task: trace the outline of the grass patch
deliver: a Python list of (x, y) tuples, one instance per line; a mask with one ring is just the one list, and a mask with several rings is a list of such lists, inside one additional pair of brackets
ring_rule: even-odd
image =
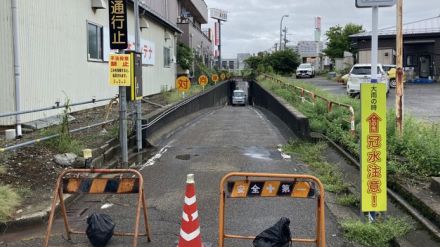
[(409, 232), (413, 227), (407, 223), (405, 219), (400, 219), (391, 217), (380, 222), (379, 220), (377, 223), (364, 223), (358, 220), (349, 220), (345, 221), (341, 224), (346, 238), (352, 241), (368, 247), (386, 247), (390, 246), (390, 241), (394, 238), (403, 236)]
[(7, 168), (3, 165), (0, 165), (0, 175), (3, 174), (5, 174), (7, 172)]
[(14, 191), (11, 187), (7, 186), (0, 185), (0, 223), (4, 223), (7, 222), (11, 215), (14, 211), (16, 207), (20, 204), (21, 200), (21, 198), (19, 194)]
[(360, 204), (360, 199), (358, 196), (351, 194), (343, 194), (337, 196), (336, 201), (338, 204), (342, 205), (342, 206), (359, 208)]
[(343, 182), (343, 176), (341, 172), (333, 165), (329, 163), (324, 161), (323, 156), (323, 152), (328, 146), (323, 142), (314, 143), (310, 143), (302, 141), (293, 141), (283, 147), (283, 151), (288, 154), (296, 154), (301, 160), (309, 165), (312, 171), (321, 181), (324, 185), (325, 190), (335, 193), (341, 193), (347, 190), (348, 185)]
[[(182, 94), (177, 91), (177, 89), (175, 89), (168, 91), (166, 90), (162, 90), (161, 92), (167, 103), (167, 104), (171, 104), (179, 101), (183, 99)], [(192, 84), (190, 89), (189, 93), (185, 93), (185, 98), (199, 93), (203, 91), (203, 87), (197, 84)], [(205, 90), (210, 87), (210, 84), (209, 84), (205, 86)]]
[[(340, 144), (355, 157), (359, 157), (360, 117), (360, 100), (351, 98), (347, 96), (336, 96), (329, 93), (325, 92), (314, 86), (289, 77), (274, 76), (282, 80), (287, 84), (278, 83), (259, 77), (259, 81), (263, 87), (273, 92), (284, 99), (293, 106), (309, 118), (311, 130), (317, 132), (324, 134), (334, 141)], [(422, 122), (406, 116), (404, 126), (404, 132), (402, 137), (397, 136), (395, 125), (395, 112), (392, 110), (388, 110), (387, 123), (387, 144), (389, 161), (390, 163), (389, 168), (390, 174), (423, 178), (440, 175), (440, 123), (435, 124)], [(319, 99), (314, 105), (309, 103), (303, 103), (300, 97), (300, 92), (288, 86), (293, 85), (301, 87), (332, 100), (338, 102), (351, 105), (355, 112), (355, 116), (356, 136), (350, 135), (349, 114), (347, 109), (338, 107), (334, 107), (331, 113), (327, 113), (327, 104)]]

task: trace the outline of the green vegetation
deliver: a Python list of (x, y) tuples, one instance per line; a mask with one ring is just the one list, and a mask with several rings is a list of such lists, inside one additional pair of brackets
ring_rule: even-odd
[(327, 47), (324, 51), (331, 59), (338, 58), (342, 58), (344, 51), (348, 51), (355, 54), (356, 50), (351, 41), (349, 37), (350, 35), (362, 32), (363, 30), (362, 25), (358, 25), (350, 23), (342, 27), (338, 25), (332, 27), (325, 33), (328, 38), (328, 42)]
[[(182, 94), (177, 91), (177, 89), (173, 89), (173, 90), (165, 92), (162, 93), (164, 93), (164, 97), (166, 100), (167, 104), (169, 104), (177, 102), (183, 99)], [(189, 93), (185, 93), (185, 97), (188, 97), (195, 94), (199, 93), (204, 90), (203, 89), (200, 85), (196, 85), (192, 84)], [(205, 90), (209, 87), (209, 83), (206, 87), (205, 85)]]
[(403, 236), (413, 228), (407, 223), (408, 219), (399, 219), (391, 217), (381, 221), (376, 222), (378, 223), (364, 223), (358, 220), (348, 220), (342, 223), (342, 227), (344, 231), (344, 235), (350, 240), (369, 247), (386, 247), (390, 246), (389, 242), (394, 238)]
[(7, 170), (5, 166), (4, 165), (0, 165), (0, 175), (3, 174), (5, 174)]
[(12, 188), (8, 186), (0, 185), (0, 223), (5, 223), (10, 217), (10, 216), (14, 211), (16, 207), (20, 204), (21, 200), (19, 194), (15, 192)]
[(296, 52), (291, 49), (285, 49), (287, 50), (278, 51), (273, 53), (269, 53), (261, 52), (256, 56), (249, 57), (245, 62), (249, 65), (249, 67), (260, 74), (263, 73), (273, 73), (273, 72), (284, 75), (289, 75), (295, 72), (296, 69), (300, 63), (300, 57)]
[(177, 62), (183, 70), (186, 70), (191, 68), (194, 58), (193, 53), (190, 47), (187, 46), (183, 43), (179, 43), (177, 47), (177, 59), (176, 57)]
[(327, 148), (326, 144), (322, 142), (318, 142), (317, 144), (300, 141), (292, 141), (283, 147), (283, 152), (290, 154), (296, 154), (301, 160), (309, 165), (312, 171), (321, 181), (324, 185), (325, 190), (335, 193), (339, 193), (347, 191), (347, 185), (343, 181), (342, 173), (334, 166), (324, 161), (323, 156), (323, 151)]
[[(412, 176), (422, 178), (440, 175), (440, 124), (425, 123), (410, 117), (405, 118), (404, 132), (402, 137), (397, 136), (395, 126), (395, 112), (391, 110), (387, 113), (388, 167), (390, 174)], [(336, 102), (347, 104), (353, 107), (355, 114), (356, 135), (350, 134), (350, 114), (347, 108), (334, 107), (331, 113), (327, 113), (327, 106), (324, 101), (319, 100), (314, 104), (302, 102), (299, 91), (294, 91), (291, 87), (264, 79), (263, 77), (259, 77), (262, 86), (283, 98), (309, 118), (311, 130), (317, 132), (324, 134), (334, 141), (340, 144), (355, 157), (359, 157), (360, 117), (360, 103), (358, 99), (353, 99), (346, 96), (334, 96), (320, 90), (312, 85), (303, 83), (292, 78), (278, 77), (290, 85), (295, 85), (306, 89)], [(312, 101), (309, 97), (307, 101)]]
[(343, 194), (337, 196), (336, 201), (339, 204), (348, 207), (353, 207), (358, 208), (360, 205), (360, 197), (352, 194)]
[(70, 100), (66, 98), (66, 102), (64, 106), (64, 110), (61, 116), (62, 121), (60, 125), (58, 130), (49, 129), (42, 131), (42, 136), (47, 136), (55, 134), (59, 134), (59, 136), (46, 142), (44, 144), (60, 153), (73, 153), (79, 155), (82, 153), (83, 145), (79, 140), (75, 140), (72, 136), (69, 131), (70, 130), (69, 115), (71, 111), (70, 104)]

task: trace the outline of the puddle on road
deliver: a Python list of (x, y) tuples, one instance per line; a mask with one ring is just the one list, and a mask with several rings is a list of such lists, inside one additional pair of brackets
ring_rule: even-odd
[(244, 155), (248, 156), (252, 158), (264, 160), (278, 160), (282, 159), (281, 155), (279, 152), (275, 151), (271, 151), (263, 147), (257, 147), (253, 146), (244, 149)]
[(183, 155), (178, 155), (177, 154), (176, 159), (183, 160), (190, 160), (191, 157), (190, 154), (181, 154)]

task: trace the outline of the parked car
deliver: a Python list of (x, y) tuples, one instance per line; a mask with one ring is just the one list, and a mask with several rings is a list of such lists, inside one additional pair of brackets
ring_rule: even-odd
[[(360, 83), (371, 83), (371, 64), (355, 64), (350, 71), (347, 83), (347, 94), (353, 97), (360, 93)], [(379, 83), (385, 83), (387, 88), (387, 94), (388, 96), (390, 86), (389, 85), (389, 81), (388, 77), (381, 64), (378, 64), (377, 69), (377, 75)]]
[(315, 70), (312, 64), (310, 63), (301, 63), (296, 70), (296, 78), (301, 78), (306, 77), (313, 78), (315, 75)]
[(246, 105), (246, 95), (244, 91), (239, 89), (240, 90), (235, 90), (233, 91), (232, 100), (232, 104), (235, 105)]
[[(397, 83), (396, 82), (396, 74), (397, 70), (396, 69), (396, 65), (383, 65), (383, 67), (388, 76), (389, 80), (390, 87), (395, 88)], [(403, 82), (407, 81), (406, 80), (406, 77), (404, 73), (403, 75)]]

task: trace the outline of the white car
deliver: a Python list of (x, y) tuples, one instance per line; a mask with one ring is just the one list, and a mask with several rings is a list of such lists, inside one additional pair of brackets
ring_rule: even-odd
[[(347, 83), (347, 94), (353, 97), (360, 93), (360, 83), (371, 83), (371, 64), (355, 64), (350, 71)], [(390, 88), (389, 83), (389, 79), (381, 64), (378, 64), (377, 69), (377, 77), (379, 83), (385, 83), (387, 88), (387, 96)]]
[(235, 105), (246, 105), (246, 95), (244, 91), (242, 90), (235, 90), (233, 91), (232, 100), (232, 104)]
[(310, 63), (301, 63), (296, 70), (296, 78), (305, 77), (313, 78), (315, 75), (315, 70), (312, 64)]

